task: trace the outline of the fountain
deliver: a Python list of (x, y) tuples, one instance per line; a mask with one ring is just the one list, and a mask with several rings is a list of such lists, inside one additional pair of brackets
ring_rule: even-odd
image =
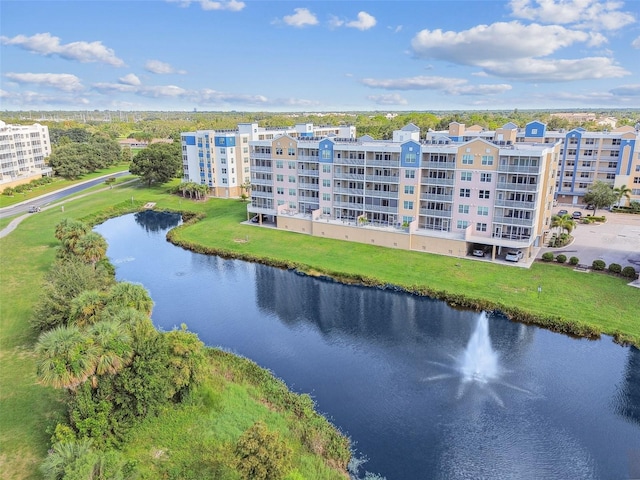
[(479, 318), (475, 329), (459, 362), (459, 368), (464, 382), (475, 381), (485, 383), (494, 379), (499, 375), (498, 354), (493, 350), (489, 334), (487, 313), (482, 312)]

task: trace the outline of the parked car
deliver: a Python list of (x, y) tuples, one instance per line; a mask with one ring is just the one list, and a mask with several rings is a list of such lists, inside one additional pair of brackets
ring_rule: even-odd
[[(251, 222), (255, 223), (259, 223), (260, 221), (260, 214), (256, 215), (252, 218), (251, 217)], [(261, 217), (263, 222), (267, 220), (267, 216), (263, 214)]]
[(39, 212), (41, 211), (41, 207), (33, 205), (29, 207), (29, 213), (34, 213)]
[(588, 204), (586, 207), (587, 210), (595, 210), (595, 206), (592, 204)]
[(578, 211), (574, 211), (572, 214), (572, 218), (576, 220), (578, 220), (582, 218), (582, 212)]
[(472, 255), (478, 257), (483, 257), (488, 253), (490, 249), (488, 246), (477, 245), (473, 247), (472, 254)]
[(568, 210), (564, 209), (562, 209), (558, 211), (557, 215), (560, 216), (566, 215), (568, 214)]
[(513, 249), (514, 250), (508, 250), (506, 256), (505, 255), (505, 260), (514, 262), (518, 262), (522, 257), (523, 259), (523, 254), (521, 250), (517, 250)]

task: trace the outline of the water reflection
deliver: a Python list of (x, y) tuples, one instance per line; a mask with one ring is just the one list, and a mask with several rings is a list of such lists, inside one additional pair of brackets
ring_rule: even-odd
[(134, 214), (135, 222), (142, 227), (148, 232), (158, 233), (159, 232), (165, 232), (179, 224), (181, 220), (181, 214), (150, 210), (145, 210)]

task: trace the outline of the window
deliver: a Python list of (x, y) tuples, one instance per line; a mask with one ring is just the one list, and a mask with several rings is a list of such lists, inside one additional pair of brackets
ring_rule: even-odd
[(289, 176), (288, 178), (288, 182), (291, 183), (295, 183), (296, 181), (296, 177), (294, 176)]
[(327, 179), (323, 179), (323, 187), (330, 187), (331, 185), (331, 180)]
[(244, 154), (248, 153), (248, 147), (243, 147), (243, 152)]
[(477, 214), (483, 216), (488, 216), (489, 214), (489, 207), (485, 206), (478, 206), (477, 210)]
[(494, 161), (494, 157), (491, 155), (483, 155), (482, 158), (482, 165), (493, 165)]
[(227, 170), (226, 168), (222, 168), (221, 171), (222, 174), (227, 174)]
[(404, 209), (409, 210), (413, 210), (414, 202), (412, 201), (404, 201), (403, 205)]
[(405, 173), (405, 178), (410, 179), (416, 178), (415, 177), (415, 170), (411, 169), (412, 170), (406, 170)]
[(331, 200), (331, 195), (328, 193), (323, 193), (322, 196), (322, 200), (327, 202)]
[(288, 150), (288, 155), (290, 156), (294, 156), (295, 154), (295, 148), (291, 147), (289, 147)]
[(280, 195), (284, 195), (284, 188), (282, 187), (277, 187), (277, 194)]
[(407, 194), (414, 194), (414, 186), (404, 186), (404, 193)]
[(479, 198), (482, 199), (489, 199), (490, 197), (490, 190), (479, 190)]
[(296, 189), (291, 189), (291, 187), (288, 191), (288, 194), (292, 196), (295, 196), (296, 194)]
[(471, 189), (465, 188), (461, 189), (460, 190), (460, 197), (465, 197), (469, 198), (470, 196)]
[(468, 171), (462, 171), (461, 174), (461, 181), (471, 181), (472, 179), (472, 172)]
[(472, 165), (473, 163), (473, 155), (469, 154), (466, 154), (462, 156), (462, 164), (465, 165)]
[(227, 162), (226, 163), (226, 158), (221, 158), (221, 164), (226, 164)]
[(468, 221), (464, 220), (458, 220), (457, 223), (457, 228), (460, 229), (465, 229), (468, 227), (469, 223)]
[(329, 149), (326, 149), (322, 150), (322, 159), (325, 160), (330, 160), (331, 158), (331, 152)]
[(640, 184), (640, 177), (634, 177), (633, 182), (635, 184)]
[(481, 173), (480, 180), (482, 182), (491, 182), (492, 180), (492, 174), (490, 173)]
[(276, 155), (282, 155), (283, 153), (283, 149), (281, 147), (277, 147), (276, 150)]
[(322, 213), (325, 215), (330, 215), (331, 213), (330, 207), (323, 207), (322, 209)]
[(281, 182), (284, 181), (284, 176), (280, 174), (276, 175), (276, 181), (277, 181)]
[(408, 224), (412, 222), (413, 221), (413, 217), (411, 216), (402, 216), (402, 220), (403, 224)]
[(281, 160), (276, 160), (276, 168), (281, 168), (279, 169), (283, 168), (284, 162)]
[(640, 172), (640, 164), (638, 165), (636, 165), (635, 170), (636, 172)]
[(245, 167), (244, 169), (244, 173), (247, 174), (249, 173), (249, 167)]
[(487, 224), (485, 223), (476, 223), (476, 231), (482, 232), (486, 232), (487, 230)]
[(331, 166), (329, 165), (323, 165), (323, 173), (331, 173)]
[(227, 179), (225, 178), (223, 178), (222, 181), (223, 184), (227, 184)]
[(416, 158), (416, 153), (407, 153), (405, 157), (405, 162), (408, 163), (416, 163), (417, 157)]
[(458, 213), (467, 214), (469, 213), (469, 205), (459, 205), (458, 208)]
[(294, 163), (296, 162), (290, 161), (288, 163), (288, 169), (295, 169), (296, 164)]

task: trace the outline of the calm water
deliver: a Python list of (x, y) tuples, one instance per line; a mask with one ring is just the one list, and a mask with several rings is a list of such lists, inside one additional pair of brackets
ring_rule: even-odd
[(491, 347), (498, 356), (498, 375), (466, 381), (460, 367), (468, 342), (480, 320), (478, 313), (454, 310), (443, 303), (391, 291), (341, 285), (259, 265), (191, 253), (166, 242), (165, 232), (180, 219), (175, 215), (146, 212), (113, 219), (95, 229), (109, 240), (108, 255), (116, 266), (118, 279), (143, 283), (156, 303), (152, 317), (156, 326), (168, 330), (185, 322), (207, 344), (239, 353), (270, 369), (296, 391), (313, 395), (319, 409), (352, 439), (357, 454), (369, 458), (360, 470), (378, 473), (389, 480), (481, 478), (530, 479), (615, 479), (640, 478), (640, 351), (615, 345), (608, 337), (600, 341), (576, 340), (533, 327), (513, 323), (498, 315), (488, 318)]

